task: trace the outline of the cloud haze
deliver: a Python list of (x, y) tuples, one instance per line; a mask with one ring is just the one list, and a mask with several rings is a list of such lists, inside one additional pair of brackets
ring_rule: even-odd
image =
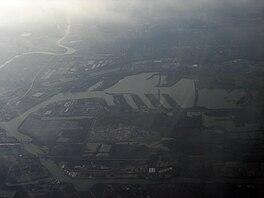
[(69, 16), (78, 18), (93, 19), (100, 19), (120, 22), (124, 21), (141, 20), (145, 18), (156, 18), (170, 16), (191, 16), (198, 13), (205, 12), (212, 12), (225, 9), (237, 9), (243, 12), (254, 12), (263, 10), (264, 3), (260, 0), (179, 0), (103, 0), (37, 0), (0, 0), (0, 27), (14, 27), (28, 23), (45, 23), (45, 21), (50, 21), (59, 16)]

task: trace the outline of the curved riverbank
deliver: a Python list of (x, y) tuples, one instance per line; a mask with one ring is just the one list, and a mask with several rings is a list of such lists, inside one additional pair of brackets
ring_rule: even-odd
[[(40, 108), (47, 103), (48, 103), (49, 99), (48, 101), (42, 103), (30, 109), (24, 113), (17, 117), (7, 122), (0, 122), (0, 127), (4, 129), (6, 131), (6, 135), (9, 137), (13, 137), (17, 139), (21, 144), (25, 150), (34, 155), (38, 157), (44, 155), (45, 153), (45, 149), (40, 146), (36, 145), (32, 143), (32, 138), (26, 135), (19, 133), (18, 129), (21, 124), (26, 118), (29, 114), (35, 111)], [(67, 21), (69, 23), (68, 24), (63, 36), (58, 40), (57, 40), (55, 44), (59, 47), (65, 49), (65, 53), (56, 53), (43, 51), (37, 52), (28, 52), (17, 55), (10, 59), (5, 62), (4, 64), (0, 65), (0, 69), (5, 67), (9, 64), (23, 56), (26, 55), (42, 54), (45, 55), (58, 56), (69, 55), (75, 53), (76, 51), (75, 49), (68, 47), (62, 44), (63, 41), (70, 35), (71, 31), (71, 22), (69, 17)], [(42, 165), (46, 167), (50, 172), (53, 176), (54, 178), (67, 182), (69, 182), (69, 178), (64, 173), (53, 161), (45, 159), (45, 160), (41, 159), (41, 161)]]
[(59, 47), (64, 49), (66, 51), (63, 53), (57, 53), (44, 51), (28, 52), (23, 53), (19, 55), (16, 55), (10, 59), (6, 61), (1, 65), (0, 64), (0, 69), (5, 67), (9, 64), (23, 56), (26, 55), (42, 54), (46, 55), (57, 56), (68, 55), (72, 54), (76, 52), (76, 49), (71, 48), (62, 44), (63, 41), (70, 35), (71, 31), (71, 21), (69, 17), (67, 20), (67, 27), (62, 37), (57, 40), (55, 44)]

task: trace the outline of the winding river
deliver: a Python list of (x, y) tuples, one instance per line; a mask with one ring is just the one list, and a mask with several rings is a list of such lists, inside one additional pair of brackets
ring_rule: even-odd
[[(21, 124), (26, 118), (29, 114), (35, 111), (44, 106), (52, 101), (52, 99), (50, 99), (30, 109), (24, 113), (17, 117), (9, 121), (4, 122), (0, 122), (0, 127), (6, 130), (6, 134), (7, 136), (16, 138), (27, 151), (32, 154), (38, 157), (44, 154), (46, 154), (45, 153), (44, 149), (40, 146), (31, 143), (32, 139), (28, 136), (25, 135), (18, 132), (18, 129)], [(56, 41), (56, 45), (66, 50), (65, 51), (64, 53), (56, 53), (43, 51), (35, 52), (28, 52), (20, 54), (15, 56), (9, 60), (7, 60), (4, 64), (0, 65), (0, 69), (7, 66), (7, 65), (25, 55), (32, 55), (39, 54), (55, 56), (59, 56), (68, 55), (72, 54), (76, 52), (76, 50), (67, 46), (63, 45), (62, 42), (70, 35), (71, 31), (71, 21), (69, 17), (67, 20), (67, 27), (62, 37)], [(46, 159), (41, 159), (41, 162), (43, 166), (44, 166), (50, 171), (54, 178), (65, 182), (69, 182), (74, 183), (77, 188), (80, 185), (76, 185), (75, 181), (74, 181), (65, 175), (63, 170), (58, 167), (57, 164), (50, 160)]]
[(66, 51), (63, 53), (58, 53), (42, 51), (32, 52), (26, 52), (19, 55), (16, 55), (2, 64), (1, 66), (0, 64), (0, 69), (6, 66), (12, 62), (16, 60), (25, 55), (29, 55), (40, 54), (56, 56), (68, 55), (72, 54), (76, 52), (76, 50), (67, 46), (63, 45), (62, 42), (68, 37), (71, 32), (71, 21), (69, 17), (67, 20), (67, 27), (65, 31), (64, 32), (63, 36), (57, 40), (55, 44), (59, 47), (64, 49)]
[[(73, 179), (67, 176), (63, 170), (53, 161), (49, 159), (41, 157), (46, 153), (45, 148), (34, 144), (31, 141), (33, 140), (29, 136), (19, 133), (18, 128), (22, 123), (30, 114), (51, 103), (57, 101), (71, 99), (77, 99), (91, 97), (97, 97), (102, 96), (111, 103), (112, 97), (106, 93), (101, 92), (92, 90), (98, 85), (94, 85), (85, 92), (75, 93), (61, 93), (52, 97), (41, 103), (31, 108), (17, 117), (9, 121), (0, 121), (0, 127), (4, 129), (8, 137), (13, 137), (17, 139), (21, 144), (25, 150), (39, 158), (42, 165), (48, 169), (54, 178), (60, 181), (65, 182), (69, 182), (73, 184), (77, 190), (82, 191), (86, 191), (92, 186), (97, 183), (114, 182), (121, 182), (134, 183), (141, 182), (139, 183), (148, 182), (145, 180), (135, 180), (113, 179)], [(68, 25), (63, 35), (60, 39), (56, 41), (56, 45), (60, 47), (65, 49), (65, 53), (41, 52), (29, 52), (14, 56), (13, 58), (7, 61), (2, 65), (1, 64), (0, 69), (6, 66), (17, 59), (25, 55), (43, 54), (46, 55), (58, 56), (69, 55), (75, 53), (76, 51), (75, 49), (68, 47), (62, 44), (62, 41), (66, 39), (71, 32), (71, 23), (69, 18), (68, 20)]]
[[(93, 91), (99, 84), (94, 85), (84, 92), (72, 93), (61, 93), (52, 97), (33, 107), (28, 110), (17, 117), (9, 121), (0, 121), (0, 127), (6, 130), (6, 134), (7, 136), (16, 138), (28, 152), (40, 158), (41, 163), (50, 171), (54, 178), (64, 182), (68, 182), (73, 183), (77, 190), (86, 190), (94, 184), (101, 182), (119, 182), (134, 183), (141, 182), (139, 183), (148, 182), (148, 181), (132, 179), (134, 180), (115, 179), (109, 180), (105, 179), (73, 179), (65, 175), (64, 171), (53, 161), (42, 157), (46, 152), (43, 147), (31, 143), (31, 139), (29, 136), (19, 133), (18, 128), (27, 117), (32, 113), (54, 102), (64, 100), (97, 97), (101, 97), (105, 98), (108, 105), (113, 105), (113, 97), (106, 93), (124, 93), (123, 88), (136, 82), (140, 84), (135, 84), (130, 91), (127, 88), (124, 90), (133, 93), (135, 92), (140, 95), (147, 93), (153, 94), (158, 92), (157, 87), (154, 86), (156, 82), (150, 80), (146, 81), (146, 80), (150, 74), (141, 74), (139, 75), (131, 76), (124, 79), (114, 86), (106, 90), (106, 92), (98, 91)], [(170, 88), (163, 88), (163, 93), (169, 94), (173, 93), (172, 96), (181, 106), (186, 108), (194, 106), (195, 94), (195, 90), (194, 81), (189, 79), (183, 79)], [(71, 55), (77, 51), (62, 44), (62, 42), (71, 34), (71, 22), (69, 18), (68, 19), (67, 27), (62, 37), (55, 42), (57, 46), (65, 49), (65, 53), (41, 52), (28, 52), (17, 55), (0, 66), (0, 69), (14, 61), (25, 55), (30, 55), (39, 54), (55, 56)], [(144, 80), (145, 85), (149, 84), (148, 86), (142, 87), (140, 83)]]

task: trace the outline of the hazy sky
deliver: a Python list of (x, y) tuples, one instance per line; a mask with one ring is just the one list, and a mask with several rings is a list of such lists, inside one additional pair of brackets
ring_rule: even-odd
[(135, 20), (141, 17), (150, 15), (152, 16), (159, 17), (165, 15), (175, 14), (192, 15), (192, 12), (202, 12), (223, 7), (229, 8), (230, 7), (249, 10), (253, 11), (257, 9), (263, 9), (263, 0), (0, 0), (0, 27), (13, 27), (22, 25), (26, 23), (34, 23), (52, 20), (56, 17), (59, 16), (84, 17), (89, 18), (113, 20)]

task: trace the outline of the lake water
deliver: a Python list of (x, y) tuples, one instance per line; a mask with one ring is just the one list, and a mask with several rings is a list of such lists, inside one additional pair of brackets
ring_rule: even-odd
[[(159, 89), (161, 94), (167, 94), (171, 96), (182, 108), (188, 108), (193, 107), (195, 98), (195, 87), (193, 79), (182, 79), (174, 85), (170, 87), (158, 87), (159, 77), (156, 73), (144, 73), (125, 77), (113, 86), (104, 91), (111, 94), (135, 94), (139, 96), (149, 108), (150, 106), (148, 99), (143, 95), (148, 94), (152, 94), (158, 97)], [(170, 106), (162, 96), (161, 101), (164, 105), (164, 106), (169, 108)], [(161, 77), (164, 79), (164, 76)]]

